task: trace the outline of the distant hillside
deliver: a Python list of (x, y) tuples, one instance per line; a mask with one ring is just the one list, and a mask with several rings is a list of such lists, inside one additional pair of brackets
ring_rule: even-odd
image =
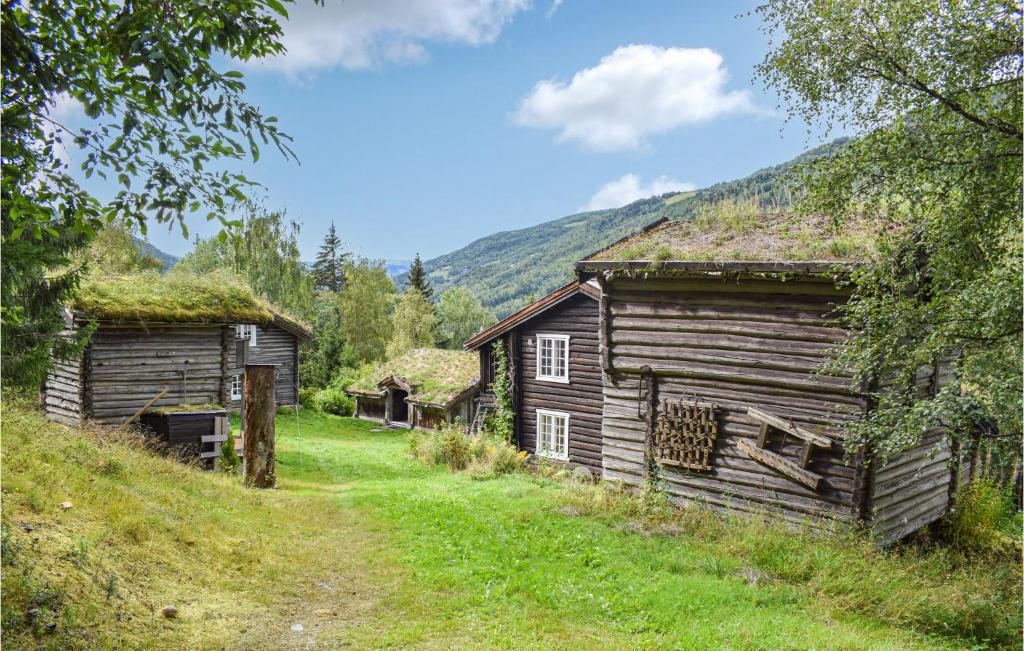
[(393, 277), (402, 275), (407, 273), (410, 267), (411, 263), (410, 261), (396, 260), (386, 262), (386, 267), (388, 275)]
[[(675, 219), (691, 218), (701, 204), (726, 198), (756, 196), (764, 206), (783, 206), (791, 202), (794, 191), (786, 179), (794, 164), (830, 153), (846, 140), (837, 140), (780, 165), (760, 170), (742, 179), (721, 183), (693, 192), (668, 194), (637, 201), (621, 208), (579, 213), (520, 230), (502, 232), (479, 239), (458, 250), (424, 262), (436, 295), (451, 285), (464, 286), (478, 296), (487, 308), (492, 310), (501, 318), (524, 306), (531, 295), (541, 297), (572, 278), (574, 262), (663, 216)], [(400, 285), (406, 280), (400, 276), (397, 280)]]
[(165, 272), (175, 265), (181, 258), (172, 254), (165, 252), (151, 244), (137, 237), (133, 237), (137, 246), (144, 255), (152, 256), (161, 261)]

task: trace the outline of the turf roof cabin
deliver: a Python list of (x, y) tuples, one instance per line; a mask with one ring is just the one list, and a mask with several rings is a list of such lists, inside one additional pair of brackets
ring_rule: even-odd
[(69, 333), (94, 322), (97, 327), (80, 359), (55, 362), (43, 387), (45, 411), (51, 419), (73, 424), (89, 418), (106, 423), (120, 423), (166, 387), (171, 390), (154, 407), (214, 404), (236, 409), (240, 403), (243, 371), (235, 366), (239, 343), (246, 348), (249, 363), (277, 365), (276, 398), (278, 404), (295, 404), (298, 394), (299, 344), (312, 338), (311, 332), (298, 322), (268, 307), (245, 287), (217, 274), (199, 278), (177, 274), (165, 276), (142, 274), (85, 283), (65, 314)]
[(479, 389), (479, 379), (476, 356), (466, 352), (437, 349), (415, 349), (391, 360), (375, 365), (349, 386), (346, 392), (356, 400), (356, 417), (423, 429), (438, 429), (444, 424), (460, 419), (468, 424), (473, 416)]
[(481, 397), (481, 406), (494, 410), (495, 400), (490, 389), (495, 379), (496, 369), (493, 354), (495, 346), (504, 346), (508, 354), (517, 443), (519, 449), (551, 459), (584, 466), (598, 473), (601, 469), (601, 450), (602, 377), (598, 351), (598, 304), (599, 290), (596, 283), (575, 281), (558, 289), (471, 338), (465, 345), (467, 350), (478, 351), (482, 385), (487, 388)]
[[(597, 280), (601, 288), (601, 364), (605, 374), (603, 409), (603, 477), (640, 485), (654, 473), (675, 500), (770, 514), (817, 525), (867, 523), (882, 542), (896, 540), (941, 517), (949, 509), (951, 492), (968, 475), (942, 431), (929, 432), (919, 445), (901, 452), (882, 467), (867, 467), (861, 454), (846, 456), (842, 423), (862, 417), (871, 407), (865, 388), (852, 386), (851, 377), (818, 374), (819, 366), (849, 336), (836, 311), (850, 296), (839, 280), (859, 262), (872, 256), (871, 239), (858, 232), (841, 238), (831, 233), (826, 219), (764, 215), (740, 225), (662, 220), (576, 264), (580, 278)], [(938, 364), (919, 373), (918, 389), (931, 392), (953, 379), (949, 364)]]

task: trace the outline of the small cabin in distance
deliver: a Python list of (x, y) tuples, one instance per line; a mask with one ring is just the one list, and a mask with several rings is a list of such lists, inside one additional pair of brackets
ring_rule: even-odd
[(494, 346), (503, 346), (509, 358), (517, 446), (522, 450), (551, 460), (585, 467), (598, 474), (602, 467), (602, 382), (598, 348), (599, 311), (598, 307), (599, 289), (595, 282), (573, 281), (531, 304), (468, 340), (465, 349), (478, 352), (483, 391), (480, 405), (492, 411), (496, 403), (490, 388), (495, 378)]
[(91, 323), (97, 326), (81, 356), (71, 360), (54, 360), (43, 387), (44, 410), (49, 418), (72, 425), (89, 419), (113, 425), (124, 420), (167, 387), (170, 391), (153, 405), (154, 409), (186, 405), (216, 405), (236, 409), (240, 402), (243, 378), (235, 360), (239, 344), (246, 346), (250, 363), (277, 364), (276, 399), (279, 404), (296, 404), (299, 387), (299, 345), (313, 338), (309, 328), (262, 303), (245, 288), (208, 286), (203, 293), (180, 292), (157, 282), (152, 302), (133, 304), (127, 313), (120, 301), (121, 283), (141, 282), (130, 278), (118, 278), (93, 286), (86, 299), (70, 306), (65, 312), (66, 332), (70, 334)]
[[(870, 387), (853, 386), (850, 375), (819, 373), (820, 367), (846, 340), (850, 332), (839, 309), (851, 294), (842, 281), (858, 262), (871, 254), (869, 240), (856, 232), (843, 237), (830, 232), (826, 218), (761, 215), (746, 230), (662, 220), (577, 264), (580, 278), (600, 283), (600, 358), (605, 377), (602, 426), (604, 478), (641, 486), (653, 473), (677, 503), (695, 502), (716, 508), (768, 513), (789, 521), (821, 525), (858, 523), (869, 526), (882, 543), (896, 540), (942, 517), (950, 507), (953, 490), (968, 477), (966, 462), (943, 430), (928, 431), (920, 441), (879, 465), (867, 463), (865, 449), (847, 451), (843, 424), (863, 417), (871, 410)], [(948, 360), (938, 360), (918, 374), (917, 390), (932, 391), (954, 380)]]
[(467, 425), (473, 417), (479, 390), (479, 374), (475, 356), (461, 351), (424, 348), (412, 350), (393, 359), (375, 365), (347, 388), (346, 393), (354, 398), (356, 403), (355, 417), (408, 427), (433, 430), (440, 429), (442, 425), (459, 420)]

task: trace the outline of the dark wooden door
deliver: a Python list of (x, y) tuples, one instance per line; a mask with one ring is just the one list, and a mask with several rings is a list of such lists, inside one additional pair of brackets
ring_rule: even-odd
[(391, 421), (408, 422), (409, 418), (408, 411), (409, 407), (405, 400), (409, 394), (405, 391), (400, 389), (393, 389), (391, 393), (392, 404), (391, 417)]

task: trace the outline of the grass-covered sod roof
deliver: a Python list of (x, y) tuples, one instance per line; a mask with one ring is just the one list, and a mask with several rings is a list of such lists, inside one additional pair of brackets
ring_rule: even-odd
[(639, 233), (596, 254), (590, 259), (597, 261), (808, 261), (861, 262), (874, 258), (876, 237), (865, 224), (846, 222), (837, 228), (826, 215), (804, 216), (779, 213), (770, 214), (759, 212), (756, 208), (740, 204), (714, 206), (690, 220), (668, 221), (648, 231)]
[(475, 353), (438, 349), (415, 349), (400, 356), (373, 366), (347, 388), (349, 393), (371, 396), (380, 396), (383, 390), (378, 384), (393, 376), (412, 387), (408, 402), (431, 406), (446, 407), (457, 397), (473, 387), (478, 382), (479, 360)]
[(165, 275), (153, 271), (119, 276), (101, 277), (90, 277), (84, 280), (68, 307), (82, 315), (104, 321), (123, 323), (250, 323), (265, 325), (274, 321), (275, 314), (280, 318), (304, 328), (298, 321), (285, 316), (254, 294), (244, 283), (227, 273), (215, 272), (199, 276), (191, 274), (171, 272)]

